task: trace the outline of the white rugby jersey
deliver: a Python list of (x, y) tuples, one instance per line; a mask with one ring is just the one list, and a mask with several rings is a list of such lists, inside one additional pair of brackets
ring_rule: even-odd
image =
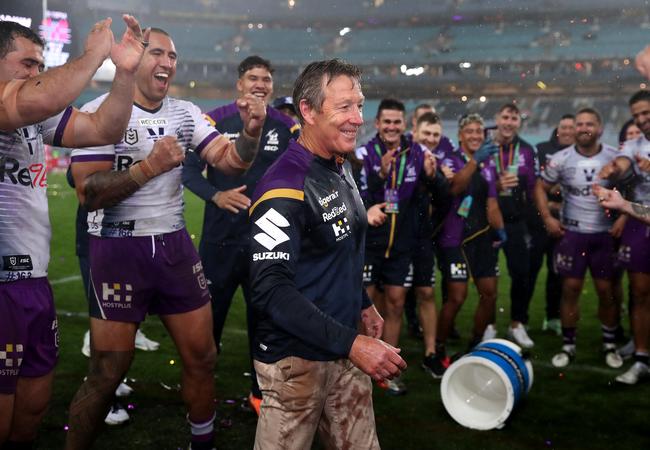
[(650, 205), (650, 173), (644, 172), (640, 170), (636, 160), (636, 156), (646, 159), (650, 159), (650, 140), (649, 142), (643, 134), (636, 139), (625, 142), (622, 152), (624, 156), (631, 160), (635, 178), (634, 182), (633, 201), (646, 205)]
[(561, 218), (562, 224), (569, 230), (584, 233), (593, 233), (609, 231), (613, 223), (612, 217), (601, 207), (597, 199), (592, 192), (592, 185), (596, 183), (605, 187), (610, 187), (610, 181), (600, 179), (598, 175), (603, 166), (610, 162), (620, 154), (618, 150), (603, 143), (601, 149), (597, 154), (590, 157), (585, 156), (579, 153), (573, 145), (552, 155), (542, 174), (542, 178), (548, 183), (553, 184), (559, 183), (562, 189), (563, 203)]
[[(190, 102), (166, 97), (160, 107), (152, 111), (135, 104), (132, 109), (130, 121), (122, 141), (115, 145), (77, 149), (72, 151), (72, 162), (112, 161), (114, 171), (128, 170), (131, 165), (146, 158), (152, 150), (155, 142), (165, 136), (176, 136), (180, 144), (186, 149), (192, 149), (198, 153), (220, 134), (206, 120), (198, 107)], [(181, 179), (182, 167), (179, 166), (150, 180), (129, 197), (112, 207), (88, 213), (88, 232), (96, 236), (126, 237), (131, 236), (146, 236), (172, 232), (184, 227), (183, 208), (183, 189)], [(85, 105), (82, 111), (95, 111), (106, 97), (101, 96)]]
[(46, 276), (49, 260), (51, 231), (48, 212), (46, 168), (45, 163), (45, 144), (60, 146), (63, 133), (73, 109), (69, 107), (61, 113), (40, 123), (21, 128), (9, 133), (0, 131), (0, 282), (5, 282)]

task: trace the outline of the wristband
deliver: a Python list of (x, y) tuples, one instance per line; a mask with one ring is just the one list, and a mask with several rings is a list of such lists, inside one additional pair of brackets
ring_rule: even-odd
[(150, 179), (144, 172), (141, 163), (133, 165), (129, 168), (129, 174), (132, 179), (141, 187)]

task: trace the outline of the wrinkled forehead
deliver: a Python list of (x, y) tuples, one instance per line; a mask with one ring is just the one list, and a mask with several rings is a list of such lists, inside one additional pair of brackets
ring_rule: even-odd
[(358, 79), (345, 75), (338, 75), (328, 80), (326, 76), (324, 76), (322, 81), (323, 85), (324, 101), (328, 100), (333, 101), (353, 100), (357, 102), (363, 101), (364, 99), (360, 84)]

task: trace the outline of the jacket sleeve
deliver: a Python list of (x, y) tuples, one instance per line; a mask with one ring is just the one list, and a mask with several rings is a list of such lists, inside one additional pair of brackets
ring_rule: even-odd
[(200, 198), (207, 202), (211, 201), (216, 192), (218, 191), (216, 187), (211, 184), (202, 173), (206, 165), (206, 163), (194, 152), (187, 152), (182, 173), (182, 181), (184, 186)]
[(299, 262), (302, 235), (305, 228), (304, 201), (291, 198), (278, 197), (269, 199), (255, 205), (251, 213), (251, 243), (250, 248), (252, 299), (252, 306), (261, 317), (272, 321), (275, 326), (313, 346), (343, 357), (347, 357), (358, 331), (342, 324), (323, 312), (314, 305), (311, 299), (305, 297), (297, 288), (294, 279), (296, 266)]

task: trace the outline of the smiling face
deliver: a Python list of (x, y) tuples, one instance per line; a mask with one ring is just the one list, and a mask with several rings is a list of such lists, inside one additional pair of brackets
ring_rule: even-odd
[(506, 108), (496, 115), (496, 123), (498, 139), (501, 143), (509, 143), (518, 133), (521, 123), (521, 118), (519, 113), (509, 108)]
[(557, 134), (558, 142), (562, 147), (566, 147), (574, 144), (575, 140), (576, 133), (575, 120), (572, 118), (564, 118), (559, 122), (557, 130)]
[(320, 111), (311, 106), (303, 99), (300, 104), (301, 112), (304, 118), (303, 133), (305, 140), (309, 142), (310, 149), (325, 157), (329, 157), (354, 151), (356, 144), (357, 133), (363, 122), (362, 111), (364, 99), (358, 80), (345, 75), (339, 75), (323, 87), (323, 101)]
[(389, 150), (399, 148), (401, 136), (404, 132), (406, 128), (406, 124), (403, 110), (383, 109), (377, 119), (375, 119), (375, 126), (381, 139)]
[(485, 139), (484, 128), (479, 122), (469, 122), (459, 130), (459, 142), (464, 150), (471, 154), (475, 153), (482, 145)]
[(261, 66), (257, 66), (246, 71), (237, 81), (237, 90), (241, 95), (251, 94), (263, 100), (267, 105), (273, 93), (273, 81), (272, 76), (268, 69)]
[(416, 128), (413, 137), (416, 142), (430, 150), (435, 150), (439, 145), (442, 135), (442, 129), (440, 124), (438, 123), (421, 122)]
[(602, 126), (599, 121), (597, 116), (588, 112), (583, 112), (576, 115), (576, 146), (583, 148), (590, 148), (596, 145), (602, 132)]
[(153, 31), (150, 35), (149, 40), (149, 44), (138, 67), (136, 74), (136, 86), (135, 101), (139, 104), (148, 108), (153, 109), (160, 105), (168, 91), (176, 72), (177, 56), (174, 44), (170, 37), (162, 33)]
[(29, 79), (39, 74), (44, 69), (43, 48), (39, 45), (24, 37), (15, 37), (12, 44), (12, 48), (0, 61), (0, 81), (9, 81), (13, 79)]
[(636, 102), (630, 106), (631, 112), (634, 122), (641, 132), (645, 135), (646, 139), (650, 140), (650, 101), (645, 100), (641, 100)]

